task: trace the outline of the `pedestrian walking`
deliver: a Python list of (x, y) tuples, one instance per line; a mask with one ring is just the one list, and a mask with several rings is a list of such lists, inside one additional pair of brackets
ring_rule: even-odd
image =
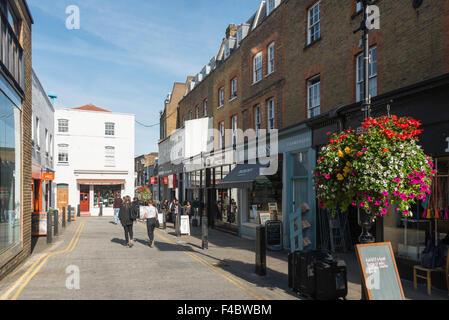
[(158, 210), (154, 206), (152, 200), (148, 200), (148, 207), (144, 207), (144, 212), (143, 219), (146, 220), (148, 236), (149, 238), (149, 244), (150, 248), (154, 248), (154, 230), (157, 226), (158, 222)]
[(127, 196), (126, 196), (124, 201), (121, 206), (119, 213), (119, 219), (124, 229), (126, 245), (131, 248), (134, 244), (133, 237), (133, 226), (135, 219), (136, 219), (134, 210), (133, 210), (131, 201), (131, 197)]
[(132, 202), (132, 206), (134, 211), (134, 215), (136, 216), (136, 220), (140, 220), (140, 205), (138, 197), (134, 197), (134, 198)]
[(119, 217), (120, 208), (123, 202), (123, 201), (120, 195), (118, 194), (114, 200), (113, 206), (114, 212), (114, 224), (117, 225), (118, 225), (119, 221)]

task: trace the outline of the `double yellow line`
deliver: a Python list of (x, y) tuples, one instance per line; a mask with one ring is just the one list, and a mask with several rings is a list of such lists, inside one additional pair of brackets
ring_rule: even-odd
[(0, 298), (0, 300), (8, 300), (9, 295), (13, 294), (10, 300), (16, 300), (24, 289), (33, 278), (40, 270), (45, 264), (50, 257), (61, 254), (68, 253), (72, 252), (75, 248), (79, 240), (81, 234), (84, 228), (85, 222), (86, 221), (82, 221), (76, 230), (74, 235), (71, 240), (66, 249), (45, 254), (32, 264), (24, 274), (15, 282), (13, 286), (6, 291)]
[[(247, 284), (226, 272), (214, 266), (202, 258), (191, 252), (183, 250), (182, 252), (197, 261), (225, 279), (239, 288), (252, 297), (257, 300), (270, 300), (269, 298), (260, 292), (253, 288), (252, 288)], [(176, 243), (167, 238), (163, 236), (158, 232), (156, 232), (158, 236), (165, 241), (171, 244), (177, 245)]]

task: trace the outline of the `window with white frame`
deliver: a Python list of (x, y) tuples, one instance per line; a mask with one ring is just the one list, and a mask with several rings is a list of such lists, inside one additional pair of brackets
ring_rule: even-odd
[(189, 113), (189, 120), (192, 120), (193, 118), (193, 114), (191, 110)]
[(219, 106), (218, 106), (219, 108), (223, 106), (224, 104), (224, 87), (221, 87), (219, 90)]
[[(378, 93), (377, 84), (377, 80), (378, 76), (377, 71), (377, 47), (370, 48), (369, 54), (370, 60), (368, 73), (369, 77), (369, 93), (371, 97), (376, 97)], [(364, 61), (364, 57), (363, 53), (356, 57), (356, 101), (360, 102), (365, 96), (364, 65), (365, 67)]]
[(36, 119), (36, 134), (35, 136), (36, 140), (36, 144), (39, 148), (40, 146), (40, 120), (37, 116)]
[(219, 149), (223, 149), (224, 147), (225, 135), (224, 122), (220, 122), (219, 125)]
[(49, 138), (48, 129), (45, 129), (45, 151), (48, 156), (49, 150)]
[(115, 124), (113, 123), (105, 123), (105, 135), (108, 136), (114, 136), (115, 134)]
[(237, 97), (237, 89), (238, 91), (237, 87), (238, 83), (237, 77), (236, 77), (231, 80), (231, 97), (229, 98), (233, 99), (233, 98)]
[(254, 126), (256, 133), (257, 138), (259, 136), (259, 132), (261, 128), (261, 119), (260, 110), (260, 106), (256, 106), (254, 109)]
[(67, 164), (69, 161), (69, 145), (65, 144), (62, 144), (58, 145), (58, 163), (63, 164)]
[(308, 41), (307, 43), (309, 44), (319, 39), (320, 37), (320, 2), (317, 2), (316, 4), (311, 7), (308, 11)]
[(208, 115), (208, 113), (207, 106), (208, 102), (206, 98), (203, 103), (203, 107), (204, 117), (207, 117)]
[(361, 10), (362, 12), (363, 7), (362, 0), (357, 0), (356, 3), (356, 13), (360, 12)]
[(235, 146), (237, 142), (237, 125), (238, 127), (237, 120), (237, 115), (235, 115), (231, 118), (232, 136), (232, 142), (233, 146)]
[(263, 66), (263, 61), (262, 52), (260, 52), (254, 57), (253, 62), (253, 67), (254, 71), (253, 78), (253, 83), (256, 83), (262, 80), (262, 76), (263, 72), (262, 70)]
[(115, 147), (110, 146), (106, 146), (105, 149), (105, 166), (108, 167), (114, 167), (115, 165)]
[(53, 137), (50, 133), (49, 142), (49, 153), (51, 158), (53, 158), (54, 153), (53, 146)]
[(69, 121), (65, 119), (59, 119), (58, 122), (58, 132), (61, 133), (67, 133), (69, 130)]
[(307, 98), (308, 104), (308, 118), (312, 118), (320, 114), (320, 76), (317, 76), (313, 78), (309, 80), (308, 80), (307, 84), (308, 100)]
[(275, 112), (274, 99), (270, 99), (267, 103), (267, 122), (268, 130), (272, 130), (275, 129)]
[(270, 74), (274, 72), (275, 64), (275, 44), (273, 41), (268, 47), (268, 73), (266, 74)]
[(199, 119), (200, 117), (200, 112), (198, 104), (195, 108), (195, 119)]

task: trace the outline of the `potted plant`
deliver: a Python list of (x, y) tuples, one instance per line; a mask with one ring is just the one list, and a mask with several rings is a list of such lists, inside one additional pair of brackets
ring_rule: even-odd
[(315, 173), (315, 187), (320, 207), (334, 211), (338, 208), (346, 212), (350, 206), (357, 207), (359, 211), (359, 220), (364, 231), (361, 237), (371, 238), (366, 230), (376, 217), (386, 215), (389, 207), (393, 204), (397, 206), (396, 211), (407, 217), (412, 216), (411, 207), (418, 200), (425, 201), (430, 192), (432, 181), (436, 174), (432, 158), (425, 155), (422, 148), (418, 143), (418, 137), (423, 131), (419, 129), (421, 122), (407, 117), (386, 116), (375, 119), (371, 118), (365, 119), (362, 127), (365, 131), (359, 135), (351, 129), (337, 134), (333, 134), (329, 144), (321, 149)]

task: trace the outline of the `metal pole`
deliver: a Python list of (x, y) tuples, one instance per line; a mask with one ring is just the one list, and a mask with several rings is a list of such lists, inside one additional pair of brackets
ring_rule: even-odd
[(59, 236), (59, 211), (57, 210), (55, 211), (54, 212), (54, 234), (55, 236)]
[(62, 210), (62, 228), (64, 228), (65, 230), (66, 226), (66, 207), (63, 207)]
[(203, 250), (208, 249), (208, 217), (204, 215), (202, 217), (202, 248)]
[(69, 205), (67, 210), (68, 218), (68, 222), (71, 223), (72, 217), (72, 212), (71, 214), (72, 209), (70, 205)]
[(366, 24), (368, 17), (367, 9), (368, 5), (368, 0), (363, 0), (363, 19), (362, 28), (363, 32), (362, 41), (363, 42), (364, 68), (363, 72), (364, 78), (364, 95), (363, 110), (365, 114), (365, 118), (369, 118), (371, 115), (371, 101), (369, 91), (370, 93), (369, 86), (369, 68), (370, 64), (369, 49), (369, 30)]
[(50, 212), (48, 212), (47, 215), (47, 244), (51, 244), (52, 242), (52, 217)]
[(166, 227), (166, 216), (167, 212), (166, 211), (168, 210), (164, 209), (163, 212), (163, 228), (165, 231)]
[(179, 209), (178, 214), (176, 214), (175, 221), (176, 227), (175, 225), (176, 231), (176, 236), (179, 237), (181, 236), (180, 223), (180, 219), (181, 213)]
[(260, 276), (266, 276), (266, 227), (262, 225), (258, 225), (256, 229), (256, 259), (255, 272)]
[(77, 217), (80, 217), (80, 206), (78, 203), (77, 210)]
[(99, 216), (102, 217), (103, 215), (103, 204), (104, 203), (100, 202), (100, 209)]

